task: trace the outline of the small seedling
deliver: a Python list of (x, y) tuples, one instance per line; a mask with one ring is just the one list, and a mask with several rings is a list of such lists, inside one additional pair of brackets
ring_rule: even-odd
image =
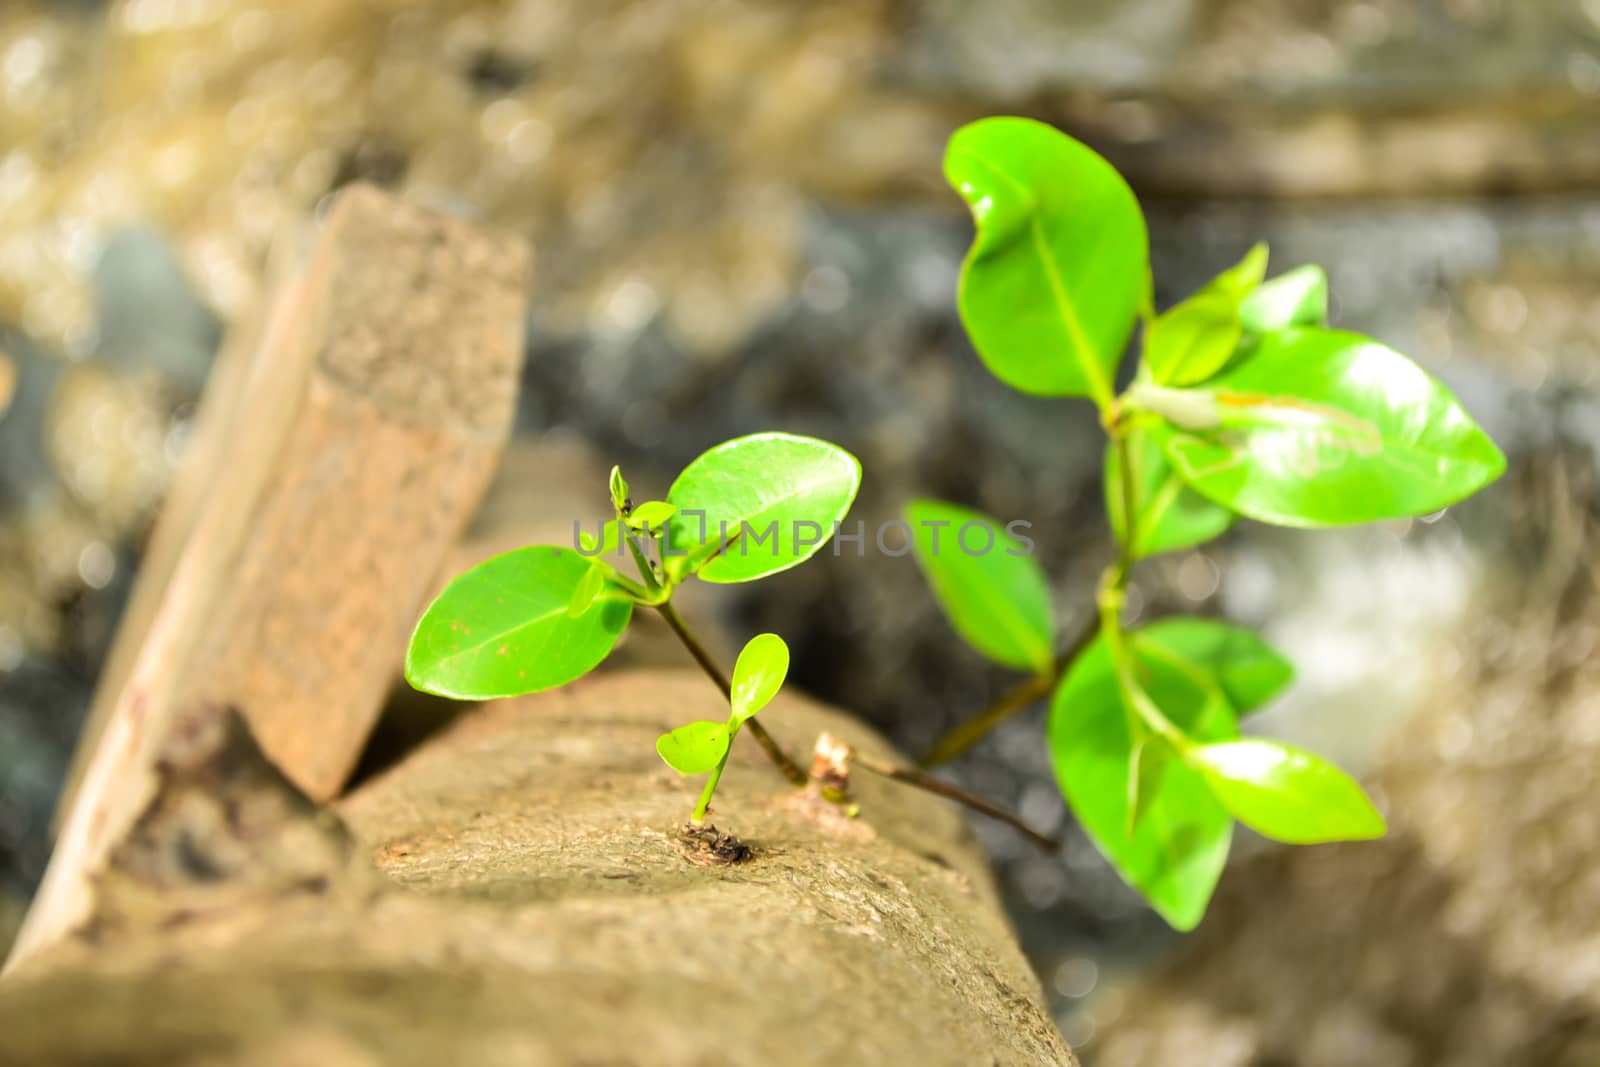
[(683, 775), (708, 773), (707, 781), (690, 820), (695, 827), (703, 823), (731, 750), (731, 744), (742, 726), (760, 711), (777, 695), (786, 677), (790, 660), (788, 646), (777, 634), (765, 633), (751, 639), (740, 653), (734, 669), (730, 699), (731, 714), (726, 721), (697, 721), (663, 734), (657, 740), (657, 751), (669, 766)]
[[(805, 787), (811, 780), (753, 717), (781, 685), (788, 660), (787, 648), (772, 634), (751, 643), (731, 682), (671, 604), (674, 591), (692, 577), (711, 583), (747, 582), (786, 570), (810, 558), (838, 532), (859, 488), (861, 472), (857, 459), (839, 447), (813, 438), (773, 432), (734, 439), (708, 450), (683, 470), (663, 499), (634, 504), (631, 487), (618, 468), (611, 469), (608, 488), (613, 515), (597, 532), (575, 529), (575, 547), (531, 546), (492, 558), (456, 578), (427, 608), (412, 634), (405, 663), (406, 679), (419, 690), (455, 699), (482, 700), (515, 696), (564, 685), (586, 674), (608, 656), (639, 606), (658, 610), (690, 655), (730, 702), (735, 716), (728, 723), (694, 723), (664, 737), (658, 751), (684, 773), (712, 772), (695, 818), (703, 817), (733, 738), (743, 725), (792, 784)], [(1030, 833), (1015, 817), (961, 790), (917, 772), (863, 756), (856, 764), (875, 774), (950, 797)], [(617, 566), (631, 558), (638, 578), (626, 576)], [(1035, 842), (1050, 848), (1055, 842), (1032, 834)]]
[[(656, 609), (726, 697), (735, 691), (672, 605), (673, 592), (692, 576), (711, 583), (747, 582), (786, 570), (814, 556), (848, 513), (860, 484), (860, 463), (847, 451), (819, 439), (774, 432), (737, 438), (714, 447), (690, 463), (670, 487), (666, 499), (633, 504), (630, 486), (617, 467), (610, 472), (609, 493), (613, 515), (596, 533), (576, 528), (575, 547), (530, 546), (492, 558), (456, 578), (428, 607), (416, 627), (406, 654), (405, 675), (415, 689), (455, 699), (482, 700), (520, 695), (567, 684), (592, 670), (610, 654), (638, 606)], [(756, 722), (750, 731), (793, 783), (803, 786), (808, 778)], [(618, 568), (632, 558), (636, 579)]]
[[(1235, 818), (1268, 837), (1299, 844), (1381, 837), (1386, 822), (1353, 779), (1317, 756), (1271, 740), (1240, 737), (1238, 721), (1275, 696), (1292, 679), (1291, 665), (1253, 632), (1206, 618), (1162, 619), (1129, 631), (1123, 624), (1125, 589), (1138, 560), (1211, 541), (1241, 517), (1290, 527), (1327, 527), (1427, 514), (1470, 496), (1503, 473), (1505, 458), (1446, 388), (1405, 357), (1375, 340), (1326, 327), (1327, 281), (1320, 267), (1303, 266), (1267, 281), (1267, 249), (1260, 244), (1184, 302), (1155, 314), (1144, 219), (1132, 192), (1110, 164), (1085, 146), (1038, 121), (995, 117), (961, 128), (949, 143), (945, 174), (973, 212), (977, 231), (959, 282), (959, 312), (980, 357), (1004, 384), (1034, 395), (1086, 397), (1096, 404), (1109, 439), (1105, 457), (1106, 511), (1120, 550), (1099, 583), (1097, 623), (1061, 646), (1044, 571), (1017, 537), (987, 516), (936, 501), (914, 501), (907, 509), (916, 555), (952, 625), (978, 652), (1030, 677), (938, 743), (923, 763), (931, 766), (960, 754), (1011, 714), (1050, 694), (1048, 743), (1062, 793), (1096, 846), (1173, 927), (1188, 929), (1200, 921), (1226, 859)], [(1141, 324), (1142, 356), (1127, 388), (1115, 389), (1125, 347)]]

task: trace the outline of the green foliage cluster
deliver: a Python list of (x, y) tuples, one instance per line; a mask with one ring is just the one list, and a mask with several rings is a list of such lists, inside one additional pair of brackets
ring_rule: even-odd
[[(1379, 837), (1385, 820), (1350, 776), (1315, 755), (1276, 741), (1241, 736), (1240, 721), (1288, 685), (1293, 668), (1255, 633), (1211, 619), (1169, 617), (1130, 630), (1123, 621), (1127, 579), (1140, 559), (1201, 544), (1222, 534), (1240, 517), (1292, 527), (1327, 527), (1434, 512), (1473, 493), (1503, 472), (1503, 456), (1441, 384), (1384, 344), (1326, 326), (1327, 280), (1310, 265), (1269, 278), (1264, 245), (1169, 310), (1154, 311), (1145, 222), (1133, 193), (1110, 165), (1087, 147), (1039, 122), (997, 117), (962, 128), (950, 142), (945, 174), (971, 207), (977, 232), (960, 277), (959, 313), (980, 357), (1004, 384), (1034, 395), (1091, 399), (1106, 431), (1106, 512), (1119, 549), (1098, 587), (1098, 625), (1080, 641), (1062, 643), (1044, 570), (1015, 537), (987, 516), (942, 501), (916, 500), (906, 507), (916, 555), (953, 627), (982, 655), (1029, 676), (1019, 695), (989, 708), (936, 753), (951, 756), (1031, 698), (1049, 695), (1048, 743), (1063, 795), (1100, 850), (1175, 928), (1199, 922), (1227, 857), (1235, 819), (1282, 842), (1307, 843)], [(638, 607), (659, 610), (729, 699), (730, 717), (691, 723), (660, 736), (657, 752), (679, 773), (709, 775), (693, 819), (704, 819), (736, 734), (746, 727), (793, 780), (806, 780), (753, 718), (784, 684), (790, 654), (776, 634), (753, 638), (726, 680), (675, 614), (672, 592), (692, 577), (716, 584), (753, 581), (808, 560), (849, 512), (861, 474), (852, 455), (822, 440), (770, 432), (719, 444), (688, 465), (662, 499), (636, 504), (619, 469), (610, 478), (613, 518), (574, 547), (534, 546), (493, 558), (456, 579), (428, 608), (411, 639), (405, 674), (415, 688), (462, 700), (506, 697), (562, 685), (588, 672), (611, 652)], [(1141, 352), (1127, 388), (1117, 389), (1125, 351), (1137, 333)], [(929, 787), (917, 772), (891, 771), (892, 778)], [(967, 550), (974, 529), (985, 552)]]
[[(1175, 928), (1188, 929), (1201, 919), (1227, 856), (1234, 819), (1280, 841), (1303, 843), (1369, 838), (1385, 833), (1384, 820), (1353, 779), (1317, 756), (1273, 740), (1240, 737), (1239, 722), (1290, 682), (1291, 665), (1253, 633), (1209, 619), (1175, 617), (1126, 630), (1122, 605), (1129, 572), (1141, 558), (1201, 544), (1224, 533), (1239, 516), (1296, 528), (1330, 527), (1428, 513), (1459, 501), (1500, 476), (1505, 458), (1444, 387), (1405, 357), (1374, 340), (1326, 327), (1327, 283), (1321, 268), (1306, 265), (1268, 280), (1266, 247), (1259, 245), (1184, 301), (1155, 313), (1144, 220), (1134, 195), (1113, 168), (1092, 150), (1044, 124), (1018, 118), (994, 118), (958, 130), (948, 147), (946, 177), (970, 206), (977, 230), (960, 279), (959, 313), (980, 357), (999, 380), (1031, 395), (1087, 398), (1097, 404), (1108, 438), (1105, 460), (1106, 507), (1121, 552), (1100, 583), (1098, 631), (1077, 654), (1060, 658), (1044, 571), (1010, 551), (973, 555), (916, 544), (918, 559), (953, 626), (978, 651), (1006, 667), (1029, 671), (1051, 695), (1047, 738), (1062, 793), (1099, 849)], [(1004, 540), (997, 521), (938, 502), (916, 501), (906, 515), (919, 530), (928, 518), (983, 527)], [(1128, 388), (1116, 390), (1124, 353), (1137, 331), (1142, 350)]]
[[(690, 463), (670, 487), (666, 499), (633, 504), (630, 487), (619, 469), (613, 467), (609, 488), (614, 515), (597, 534), (578, 531), (579, 547), (529, 546), (492, 558), (453, 580), (424, 612), (413, 634), (405, 663), (405, 677), (415, 689), (455, 699), (480, 700), (515, 696), (563, 685), (589, 672), (612, 652), (637, 606), (658, 609), (687, 641), (691, 641), (671, 603), (673, 592), (692, 577), (712, 583), (748, 582), (794, 567), (816, 553), (852, 505), (860, 483), (860, 463), (842, 448), (813, 438), (773, 432), (737, 438), (710, 449)], [(788, 668), (788, 650), (776, 634), (756, 637), (741, 655), (733, 683), (723, 683), (734, 708), (728, 723), (695, 723), (663, 736), (658, 751), (670, 765), (686, 774), (713, 772), (694, 818), (703, 819), (734, 735), (776, 693)], [(630, 558), (637, 577), (623, 573)], [(760, 731), (770, 753), (778, 750)]]

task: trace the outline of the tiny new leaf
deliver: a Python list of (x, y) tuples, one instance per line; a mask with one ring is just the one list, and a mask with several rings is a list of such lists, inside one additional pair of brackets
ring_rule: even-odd
[(613, 466), (609, 478), (609, 491), (615, 511), (620, 513), (625, 510), (631, 491), (629, 485), (621, 473), (619, 466)]
[(677, 508), (672, 504), (662, 501), (648, 501), (637, 506), (628, 514), (627, 524), (634, 529), (647, 529), (651, 531), (658, 531), (664, 529), (667, 522), (676, 514)]
[(1266, 836), (1294, 845), (1383, 837), (1386, 822), (1357, 783), (1336, 766), (1308, 752), (1260, 737), (1196, 746), (1186, 753), (1189, 763), (1204, 774), (1218, 799), (1242, 822)]
[(710, 772), (723, 760), (731, 744), (731, 728), (727, 722), (695, 721), (659, 736), (656, 745), (658, 753), (667, 764), (681, 774), (688, 775)]
[(534, 545), (495, 557), (455, 578), (427, 609), (415, 628), (406, 655), (405, 676), (414, 688), (446, 697), (478, 700), (512, 696), (562, 685), (588, 672), (609, 654), (631, 616), (632, 601), (624, 595), (606, 596), (602, 590), (593, 606), (574, 617), (569, 611), (596, 564), (570, 549)]
[(1132, 191), (1113, 167), (1091, 149), (1045, 124), (1022, 118), (989, 118), (964, 126), (952, 136), (945, 159), (945, 177), (969, 205), (978, 231), (963, 266), (958, 297), (960, 317), (980, 356), (998, 379), (1023, 392), (1054, 396), (1088, 396), (1104, 407), (1112, 399), (1116, 369), (1138, 315), (1149, 298), (1148, 240), (1143, 217)]
[(1240, 308), (1240, 318), (1246, 333), (1263, 334), (1296, 326), (1325, 326), (1327, 320), (1328, 288), (1326, 274), (1320, 266), (1308, 264), (1284, 273), (1263, 283), (1244, 300)]
[(775, 634), (765, 633), (752, 638), (745, 646), (737, 658), (731, 682), (731, 706), (734, 720), (743, 722), (762, 710), (780, 690), (786, 677), (790, 661), (789, 649), (781, 637)]
[(1039, 673), (1051, 670), (1055, 632), (1049, 587), (1038, 561), (994, 520), (978, 512), (939, 501), (923, 499), (907, 504), (905, 516), (912, 529), (915, 555), (951, 625), (976, 650), (1001, 665)]
[(1257, 243), (1239, 264), (1225, 271), (1192, 296), (1160, 315), (1151, 325), (1145, 341), (1144, 359), (1155, 383), (1180, 386), (1202, 382), (1218, 371), (1232, 358), (1242, 335), (1241, 305), (1263, 279), (1267, 260), (1267, 247)]
[(826, 543), (850, 509), (860, 484), (861, 468), (854, 455), (826, 441), (786, 433), (768, 432), (737, 438), (714, 447), (691, 462), (672, 485), (667, 499), (678, 511), (668, 526), (667, 575), (676, 581), (692, 573), (711, 583), (747, 582), (791, 568), (811, 557)]
[(1316, 328), (1295, 328), (1265, 335), (1253, 352), (1194, 393), (1197, 399), (1209, 394), (1214, 425), (1193, 424), (1167, 439), (1167, 453), (1189, 486), (1218, 503), (1260, 521), (1295, 527), (1335, 526), (1429, 513), (1465, 498), (1498, 477), (1505, 468), (1505, 457), (1444, 386), (1396, 351), (1356, 334)]

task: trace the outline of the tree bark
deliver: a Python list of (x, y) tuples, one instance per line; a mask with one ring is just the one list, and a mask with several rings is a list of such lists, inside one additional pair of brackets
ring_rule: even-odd
[[(179, 725), (158, 761), (161, 784), (98, 882), (92, 920), (0, 987), (0, 1049), (6, 1062), (641, 1065), (796, 1064), (1042, 1065), (1074, 1062), (1043, 1007), (1039, 988), (1008, 929), (980, 853), (959, 812), (942, 800), (871, 777), (853, 784), (860, 818), (813, 793), (791, 791), (754, 746), (741, 739), (715, 799), (713, 821), (738, 839), (695, 839), (683, 827), (700, 785), (665, 768), (652, 750), (657, 733), (692, 719), (722, 715), (723, 699), (698, 673), (629, 671), (474, 710), (327, 812), (320, 813), (259, 756), (239, 719), (202, 709)], [(827, 731), (881, 758), (896, 758), (879, 739), (837, 712), (785, 694), (762, 717), (793, 752)]]

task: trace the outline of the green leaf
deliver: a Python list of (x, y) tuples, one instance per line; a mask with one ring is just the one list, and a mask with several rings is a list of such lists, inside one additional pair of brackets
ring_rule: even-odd
[(1172, 747), (1158, 737), (1148, 736), (1134, 744), (1128, 781), (1129, 797), (1129, 821), (1127, 833), (1131, 836), (1149, 809), (1152, 801), (1159, 793), (1162, 779), (1172, 761), (1173, 753)]
[(727, 722), (697, 721), (675, 729), (659, 736), (656, 745), (658, 753), (667, 764), (681, 774), (688, 775), (711, 772), (723, 759), (731, 745), (732, 729)]
[(654, 531), (662, 530), (677, 512), (677, 508), (672, 504), (662, 501), (648, 501), (632, 509), (626, 522), (633, 529), (648, 529)]
[(1336, 526), (1432, 512), (1463, 499), (1501, 475), (1506, 459), (1446, 388), (1399, 353), (1357, 334), (1301, 327), (1264, 336), (1253, 355), (1221, 374), (1195, 395), (1212, 397), (1215, 426), (1192, 423), (1186, 432), (1174, 433), (1167, 442), (1167, 454), (1189, 485), (1216, 502), (1257, 520), (1295, 527)]
[(458, 577), (432, 602), (416, 626), (406, 655), (405, 676), (419, 690), (457, 699), (478, 700), (512, 696), (562, 685), (588, 672), (608, 655), (630, 618), (633, 602), (623, 592), (603, 593), (597, 606), (575, 619), (567, 611), (594, 564), (571, 549), (535, 545), (494, 557)]
[(616, 512), (620, 514), (625, 510), (631, 491), (629, 484), (623, 477), (618, 466), (613, 466), (609, 478), (609, 492)]
[(1052, 668), (1055, 633), (1049, 586), (1037, 560), (994, 520), (978, 512), (935, 500), (914, 500), (906, 506), (905, 517), (912, 529), (915, 555), (951, 625), (973, 648), (997, 663), (1024, 671), (1045, 672)]
[(1186, 759), (1204, 774), (1218, 798), (1236, 818), (1264, 835), (1293, 845), (1378, 838), (1387, 831), (1384, 819), (1354, 779), (1329, 762), (1303, 750), (1259, 737), (1199, 746), (1188, 750)]
[(1242, 335), (1241, 304), (1262, 281), (1267, 261), (1267, 246), (1257, 243), (1238, 265), (1225, 271), (1192, 296), (1159, 316), (1152, 324), (1145, 341), (1144, 360), (1155, 383), (1179, 386), (1201, 382), (1215, 374), (1232, 358)]
[[(693, 572), (712, 583), (746, 582), (788, 569), (812, 557), (830, 538), (851, 507), (860, 483), (860, 465), (853, 455), (823, 440), (771, 431), (735, 439), (712, 448), (693, 461), (676, 479), (667, 498), (679, 511), (668, 527), (667, 574), (675, 581)], [(724, 530), (733, 544), (718, 554)]]
[(1326, 274), (1320, 266), (1308, 264), (1282, 274), (1262, 284), (1246, 298), (1240, 308), (1240, 317), (1245, 331), (1256, 334), (1263, 334), (1297, 326), (1325, 326), (1327, 318), (1328, 287)]
[[(1122, 876), (1175, 928), (1186, 931), (1199, 923), (1222, 870), (1231, 840), (1232, 820), (1198, 773), (1177, 760), (1168, 760), (1158, 775), (1140, 775), (1134, 766), (1134, 746), (1148, 735), (1120, 694), (1106, 641), (1098, 637), (1077, 659), (1053, 695), (1048, 724), (1048, 740), (1057, 780), (1067, 801), (1091, 839)], [(1135, 641), (1133, 648), (1138, 678), (1148, 695), (1175, 726), (1201, 742), (1227, 740), (1238, 736), (1233, 718), (1217, 690), (1197, 683), (1191, 673), (1149, 656)], [(1135, 822), (1129, 800), (1141, 778), (1139, 816)]]
[(574, 590), (567, 607), (568, 616), (572, 618), (581, 618), (594, 604), (606, 588), (609, 568), (603, 564), (592, 562)]
[(1233, 711), (1241, 716), (1257, 709), (1278, 695), (1293, 679), (1294, 667), (1254, 631), (1210, 619), (1194, 617), (1168, 617), (1149, 624), (1132, 634), (1132, 640), (1143, 655), (1178, 665), (1190, 664), (1206, 673), (1206, 683), (1218, 687)]
[[(1136, 499), (1140, 505), (1134, 558), (1143, 558), (1200, 544), (1223, 534), (1234, 522), (1235, 514), (1189, 488), (1165, 455), (1163, 443), (1172, 431), (1163, 423), (1130, 428), (1128, 444), (1134, 458)], [(1119, 450), (1113, 441), (1106, 449), (1104, 484), (1108, 517), (1119, 543), (1126, 541), (1124, 498)]]
[(1112, 400), (1116, 369), (1138, 315), (1149, 299), (1148, 241), (1143, 217), (1133, 193), (1111, 165), (1089, 148), (1045, 124), (1022, 118), (988, 118), (961, 128), (952, 136), (945, 159), (945, 177), (968, 203), (978, 231), (964, 263), (959, 289), (959, 314), (977, 350), (994, 375), (1015, 389), (1038, 395), (1091, 397), (1103, 407)]
[(744, 647), (736, 661), (731, 684), (731, 704), (734, 719), (742, 723), (762, 710), (778, 693), (786, 677), (790, 662), (789, 648), (780, 636), (768, 632), (752, 638)]

